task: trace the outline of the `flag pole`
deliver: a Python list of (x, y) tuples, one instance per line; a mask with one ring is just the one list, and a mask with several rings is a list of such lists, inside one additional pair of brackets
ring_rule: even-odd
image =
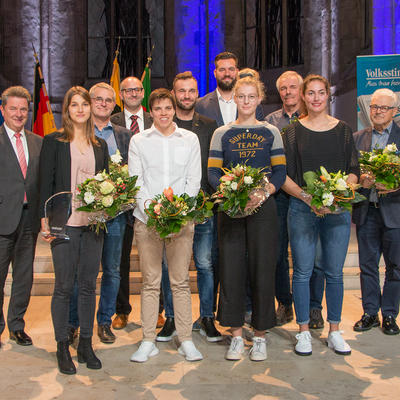
[(152, 53), (154, 49), (154, 43), (151, 49), (150, 53), (147, 59), (147, 62), (141, 77), (141, 81), (142, 83), (145, 77), (146, 72), (146, 68), (150, 67), (149, 66), (150, 61), (151, 63), (152, 57)]
[[(38, 71), (42, 86), (44, 95), (48, 99), (48, 95), (47, 91), (42, 72), (41, 67), (38, 56), (35, 49), (33, 42), (31, 42), (33, 50), (35, 60), (38, 65)], [(47, 100), (46, 105), (47, 103), (47, 108), (50, 115), (50, 119), (52, 124), (55, 130), (56, 128), (54, 120), (54, 115), (53, 115), (49, 100)], [(35, 98), (34, 100), (34, 105), (35, 103)], [(35, 121), (32, 121), (32, 125), (33, 123)]]

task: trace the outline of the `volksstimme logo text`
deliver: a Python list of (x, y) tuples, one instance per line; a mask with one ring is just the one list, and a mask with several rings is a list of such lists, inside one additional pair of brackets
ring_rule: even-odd
[(400, 70), (400, 69), (396, 68), (397, 67), (387, 70), (383, 70), (380, 68), (368, 69), (364, 70), (366, 71), (366, 78), (367, 80), (374, 79), (385, 79), (400, 78)]

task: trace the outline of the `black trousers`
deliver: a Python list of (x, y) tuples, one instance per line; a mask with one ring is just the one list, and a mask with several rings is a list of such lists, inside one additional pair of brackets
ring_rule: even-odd
[(246, 303), (246, 294), (247, 280), (250, 285), (252, 296), (252, 326), (257, 330), (266, 330), (276, 325), (274, 297), (275, 293), (275, 273), (278, 248), (278, 222), (276, 206), (274, 198), (270, 197), (261, 207), (257, 213), (244, 218), (231, 218), (221, 211), (218, 216), (219, 267), (220, 285), (220, 293), (217, 318), (222, 326), (241, 327), (244, 323)]
[(0, 235), (0, 336), (5, 328), (5, 320), (3, 311), (4, 293), (4, 288), (10, 263), (12, 263), (12, 285), (7, 317), (7, 323), (9, 331), (23, 330), (25, 326), (24, 318), (30, 299), (33, 280), (33, 263), (37, 238), (37, 234), (31, 231), (28, 219), (28, 210), (24, 208), (18, 228), (11, 235)]
[(78, 289), (78, 313), (80, 325), (80, 335), (87, 338), (92, 336), (96, 302), (96, 280), (98, 275), (102, 252), (103, 240), (103, 231), (97, 234), (88, 227), (71, 227), (67, 226), (67, 230), (70, 240), (59, 239), (55, 239), (51, 244), (55, 276), (55, 286), (51, 306), (51, 311), (55, 334), (55, 338), (57, 342), (68, 340), (68, 328), (70, 297), (72, 293), (74, 284), (75, 276), (77, 277)]

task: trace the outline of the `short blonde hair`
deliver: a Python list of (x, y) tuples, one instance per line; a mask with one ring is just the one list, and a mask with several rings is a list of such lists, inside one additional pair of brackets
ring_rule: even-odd
[(288, 70), (290, 71), (286, 71), (279, 76), (276, 82), (276, 87), (279, 93), (280, 89), (280, 83), (282, 79), (287, 79), (285, 78), (293, 77), (297, 78), (299, 86), (301, 87), (303, 83), (303, 79), (302, 76), (295, 71), (294, 71)]
[(8, 98), (9, 97), (25, 98), (27, 100), (28, 106), (31, 101), (31, 97), (27, 89), (21, 86), (12, 86), (3, 91), (1, 98), (2, 102), (2, 106), (4, 106), (7, 104)]
[(265, 96), (265, 91), (263, 83), (258, 79), (254, 77), (250, 76), (246, 76), (246, 77), (238, 79), (234, 87), (234, 94), (236, 95), (237, 90), (242, 86), (245, 85), (250, 85), (255, 87), (257, 91), (259, 97), (263, 100)]
[(91, 87), (89, 91), (89, 94), (91, 98), (93, 97), (94, 93), (94, 91), (98, 88), (102, 88), (110, 91), (113, 93), (112, 98), (115, 103), (116, 99), (116, 93), (113, 87), (108, 84), (104, 82), (99, 82)]

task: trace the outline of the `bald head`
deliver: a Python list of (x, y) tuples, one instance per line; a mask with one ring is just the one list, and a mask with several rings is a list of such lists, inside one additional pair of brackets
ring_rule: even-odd
[(139, 111), (144, 96), (144, 92), (142, 82), (138, 78), (134, 77), (127, 77), (121, 82), (120, 91), (120, 96), (124, 103), (124, 107), (131, 113), (135, 114)]

